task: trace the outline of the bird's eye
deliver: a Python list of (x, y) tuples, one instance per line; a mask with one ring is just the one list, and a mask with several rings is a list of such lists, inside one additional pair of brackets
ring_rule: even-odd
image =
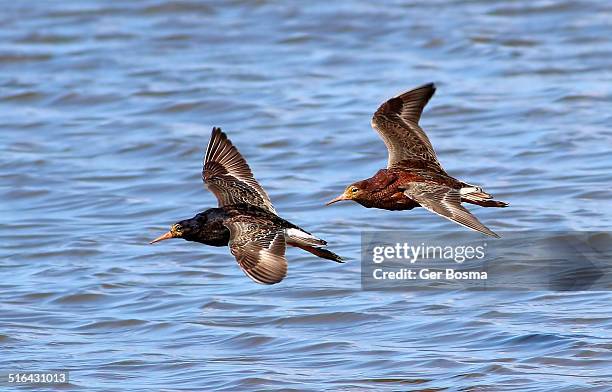
[(176, 224), (171, 227), (171, 231), (179, 235), (182, 234), (182, 226), (178, 224)]
[(351, 187), (350, 191), (351, 193), (355, 193), (358, 192), (358, 188), (354, 187)]

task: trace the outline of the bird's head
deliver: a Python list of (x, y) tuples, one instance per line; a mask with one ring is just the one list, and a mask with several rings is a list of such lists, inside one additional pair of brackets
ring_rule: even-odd
[(212, 208), (200, 213), (189, 219), (182, 220), (172, 225), (169, 231), (150, 242), (153, 243), (173, 238), (181, 238), (188, 241), (200, 242), (207, 245), (216, 246), (227, 246), (229, 239), (229, 230), (224, 224), (225, 213), (219, 208)]
[(150, 242), (152, 244), (161, 241), (173, 238), (182, 238), (188, 240), (193, 236), (194, 230), (193, 219), (189, 219), (187, 220), (179, 221), (171, 226), (169, 231)]
[(326, 203), (328, 205), (341, 201), (347, 200), (351, 200), (359, 202), (365, 194), (365, 185), (363, 181), (359, 181), (348, 186), (342, 194)]

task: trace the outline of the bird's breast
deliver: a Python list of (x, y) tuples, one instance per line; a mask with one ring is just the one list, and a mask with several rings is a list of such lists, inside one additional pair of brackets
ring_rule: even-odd
[(405, 195), (403, 189), (394, 184), (370, 193), (358, 202), (368, 208), (376, 208), (390, 210), (408, 210), (420, 205)]
[(379, 208), (389, 210), (409, 210), (419, 206), (419, 204), (405, 195), (403, 191), (399, 190), (379, 198), (377, 203), (376, 208)]

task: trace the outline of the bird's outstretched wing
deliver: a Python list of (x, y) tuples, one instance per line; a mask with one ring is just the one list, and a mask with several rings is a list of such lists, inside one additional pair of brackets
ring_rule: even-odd
[(220, 206), (224, 206), (236, 204), (249, 204), (277, 214), (267, 194), (261, 186), (255, 179), (246, 161), (220, 128), (213, 128), (212, 133), (205, 156), (202, 177), (206, 185), (216, 196)]
[(445, 173), (437, 159), (435, 152), (427, 136), (418, 123), (423, 109), (435, 92), (435, 85), (431, 83), (403, 93), (383, 103), (374, 114), (371, 125), (379, 134), (388, 149), (388, 168), (397, 167), (411, 167), (428, 168)]
[(426, 209), (454, 222), (493, 237), (499, 238), (499, 236), (484, 225), (466, 209), (461, 204), (461, 196), (459, 191), (443, 185), (427, 183), (411, 183), (404, 192), (406, 196), (417, 202)]
[(285, 250), (286, 246), (283, 228), (269, 222), (254, 220), (249, 216), (241, 216), (228, 219), (225, 224), (230, 229), (230, 239), (229, 243), (230, 251), (235, 257), (240, 267), (253, 281), (263, 284), (272, 284), (280, 282), (287, 274), (287, 264), (285, 256)]

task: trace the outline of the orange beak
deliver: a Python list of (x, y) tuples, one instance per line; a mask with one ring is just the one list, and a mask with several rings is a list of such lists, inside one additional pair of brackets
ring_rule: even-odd
[(158, 237), (149, 243), (152, 244), (161, 241), (169, 239), (174, 238), (173, 232), (169, 231), (168, 232)]
[(326, 203), (327, 206), (340, 201), (351, 200), (350, 198), (345, 195), (347, 194), (343, 194), (333, 199)]

